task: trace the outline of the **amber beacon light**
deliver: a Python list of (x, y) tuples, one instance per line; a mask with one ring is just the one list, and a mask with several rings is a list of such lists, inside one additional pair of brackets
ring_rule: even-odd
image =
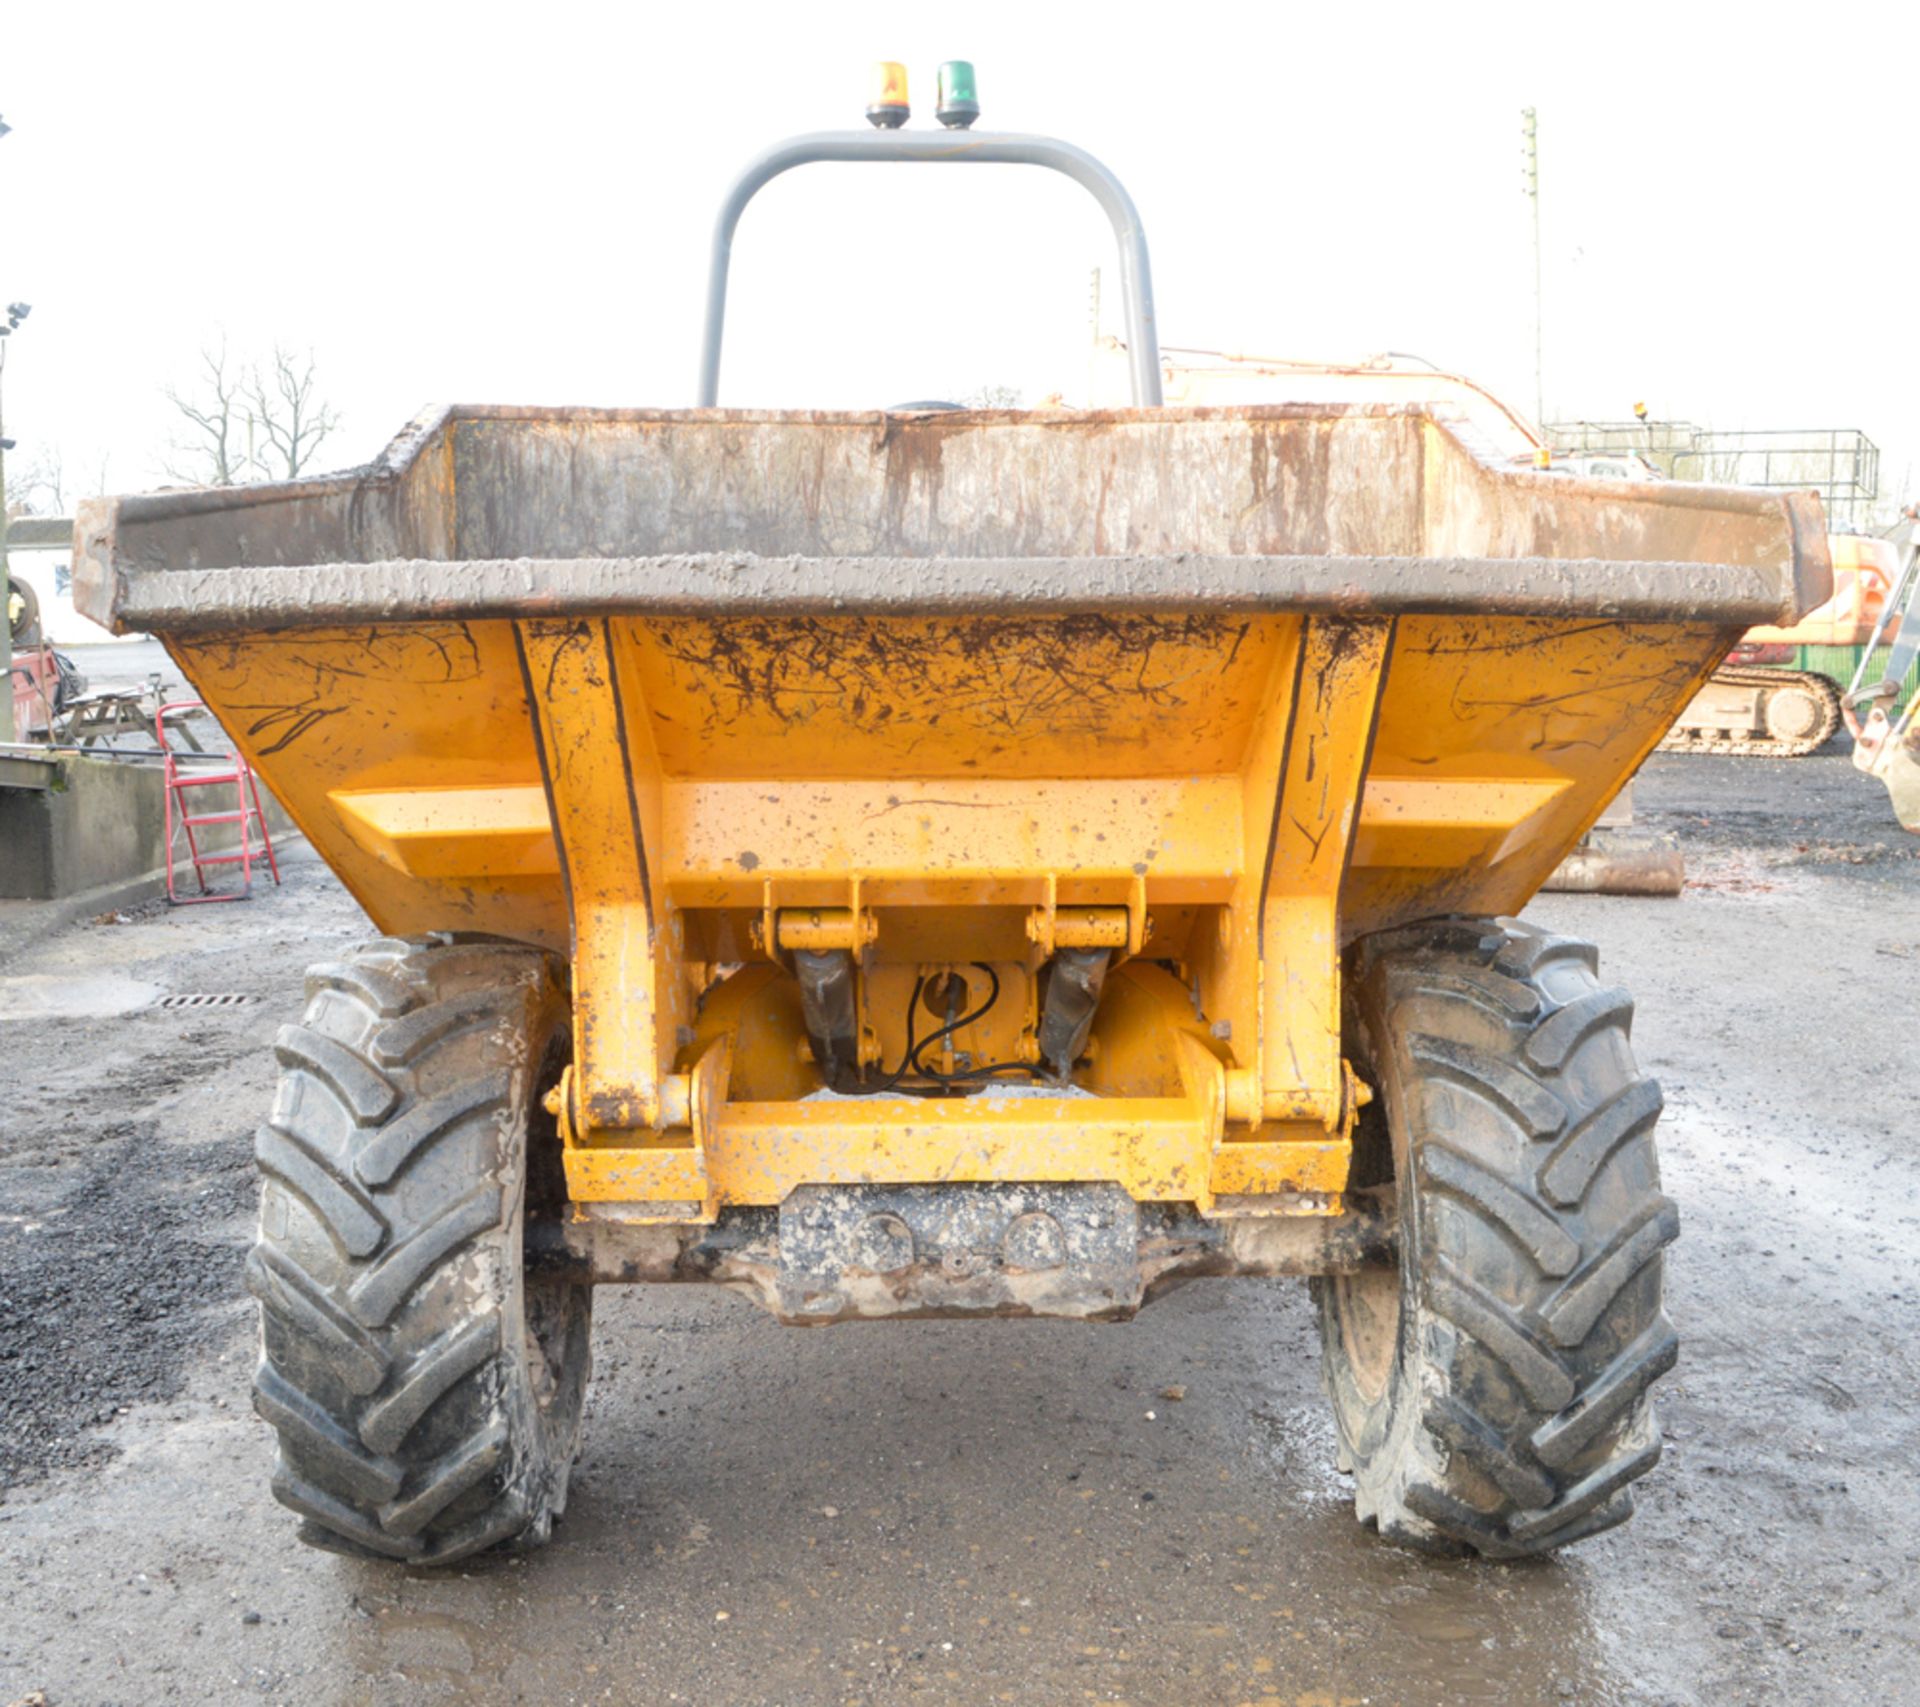
[(879, 128), (896, 129), (904, 125), (910, 115), (907, 72), (902, 62), (876, 62), (872, 75), (872, 87), (866, 114), (870, 123)]

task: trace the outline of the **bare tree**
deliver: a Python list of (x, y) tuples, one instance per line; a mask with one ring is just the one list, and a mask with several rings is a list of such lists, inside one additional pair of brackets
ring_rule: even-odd
[(111, 456), (106, 450), (96, 450), (88, 462), (83, 465), (84, 471), (75, 484), (74, 494), (76, 498), (108, 495), (113, 489), (110, 477)]
[(319, 447), (339, 423), (338, 411), (315, 394), (315, 365), (311, 350), (302, 357), (276, 344), (268, 368), (253, 367), (247, 378), (247, 394), (265, 440), (261, 461), (271, 461), (274, 476), (296, 477), (309, 467)]
[(76, 500), (105, 494), (109, 488), (109, 457), (103, 452), (91, 449), (71, 460), (60, 446), (41, 446), (20, 455), (17, 470), (10, 464), (8, 471), (8, 508), (11, 517), (55, 517), (69, 515)]
[(62, 454), (56, 447), (39, 447), (21, 458), (19, 472), (11, 475), (8, 494), (10, 515), (66, 515), (66, 481)]
[(204, 346), (200, 354), (202, 371), (199, 385), (189, 396), (172, 387), (165, 388), (165, 396), (183, 416), (191, 429), (184, 441), (177, 441), (163, 466), (170, 477), (194, 485), (229, 486), (247, 478), (252, 471), (253, 450), (247, 423), (245, 370), (232, 366), (224, 337), (217, 346)]
[(202, 349), (200, 382), (189, 393), (167, 387), (165, 395), (184, 418), (190, 429), (163, 467), (172, 478), (190, 483), (223, 486), (258, 478), (292, 478), (307, 470), (322, 443), (338, 425), (339, 413), (316, 393), (315, 363), (310, 352), (303, 356), (277, 345), (268, 364), (232, 362), (225, 340)]

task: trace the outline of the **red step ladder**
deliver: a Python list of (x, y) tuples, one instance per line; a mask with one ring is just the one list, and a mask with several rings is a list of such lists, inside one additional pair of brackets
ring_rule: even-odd
[[(168, 900), (175, 905), (236, 901), (250, 897), (254, 861), (264, 857), (276, 886), (280, 883), (277, 862), (260, 803), (257, 780), (247, 760), (239, 752), (206, 754), (199, 752), (191, 736), (179, 731), (192, 753), (177, 750), (168, 738), (169, 718), (179, 721), (206, 708), (201, 701), (169, 702), (160, 706), (153, 725), (163, 754), (165, 793), (166, 883)], [(234, 788), (235, 811), (191, 812), (188, 790), (225, 785)], [(234, 851), (202, 852), (195, 832), (199, 827), (225, 823), (238, 825), (239, 845)], [(183, 828), (200, 893), (185, 896), (176, 891), (174, 855), (177, 834)], [(234, 863), (241, 867), (242, 887), (222, 892), (211, 891), (207, 881), (207, 867)], [(189, 768), (193, 760), (211, 760), (215, 769)]]

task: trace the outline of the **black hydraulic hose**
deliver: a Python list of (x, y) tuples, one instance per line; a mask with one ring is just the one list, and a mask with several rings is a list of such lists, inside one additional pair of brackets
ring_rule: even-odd
[(978, 1009), (958, 1017), (952, 1017), (952, 1003), (949, 1003), (949, 1018), (946, 1024), (910, 1050), (907, 1057), (907, 1065), (931, 1078), (944, 1079), (950, 1076), (924, 1065), (918, 1058), (921, 1052), (951, 1036), (967, 1025), (973, 1023), (990, 1011), (997, 1002), (1000, 992), (1000, 981), (989, 964), (976, 962), (973, 967), (985, 973), (990, 983), (990, 990), (986, 1000)]
[[(989, 979), (989, 993), (985, 1001), (974, 1011), (951, 1018), (940, 1029), (917, 1041), (915, 1036), (918, 1008), (927, 983), (926, 974), (918, 975), (910, 998), (906, 1021), (906, 1044), (900, 1066), (875, 1084), (847, 1087), (847, 1094), (874, 1096), (890, 1094), (899, 1089), (916, 1096), (948, 1096), (964, 1094), (971, 1084), (1002, 1073), (1019, 1072), (1040, 1078), (1040, 1069), (1028, 1062), (994, 1063), (947, 1073), (926, 1065), (920, 1058), (923, 1052), (983, 1017), (996, 1005), (1001, 991), (1000, 979), (990, 964), (977, 961), (972, 965)], [(903, 1083), (914, 1076), (931, 1082), (921, 1085)]]
[(896, 1088), (912, 1068), (916, 1051), (914, 1039), (915, 1017), (926, 980), (922, 973), (917, 979), (908, 1004), (906, 1046), (900, 1067), (881, 1084), (861, 1087), (856, 1094), (873, 1095), (887, 1094)]
[(1023, 1071), (1038, 1076), (1040, 1070), (1031, 1063), (1017, 1062), (997, 1063), (965, 1069), (948, 1074), (918, 1062), (917, 1057), (922, 1050), (984, 1016), (997, 1003), (1001, 987), (999, 977), (989, 963), (971, 963), (990, 980), (990, 992), (985, 1002), (974, 1012), (952, 1022), (920, 1043), (909, 1055), (909, 1062), (924, 1076), (943, 1086), (959, 1086), (970, 1080), (1008, 1071)]

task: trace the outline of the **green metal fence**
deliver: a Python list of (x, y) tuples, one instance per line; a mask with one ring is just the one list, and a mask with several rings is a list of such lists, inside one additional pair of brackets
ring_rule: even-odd
[[(1865, 647), (1803, 645), (1795, 649), (1793, 668), (1825, 675), (1834, 680), (1843, 691), (1850, 685)], [(1920, 657), (1916, 657), (1901, 683), (1897, 707), (1904, 708), (1920, 690)], [(1891, 648), (1883, 645), (1875, 649), (1874, 660), (1876, 671), (1883, 672)], [(1880, 679), (1877, 672), (1865, 677), (1869, 683)]]

